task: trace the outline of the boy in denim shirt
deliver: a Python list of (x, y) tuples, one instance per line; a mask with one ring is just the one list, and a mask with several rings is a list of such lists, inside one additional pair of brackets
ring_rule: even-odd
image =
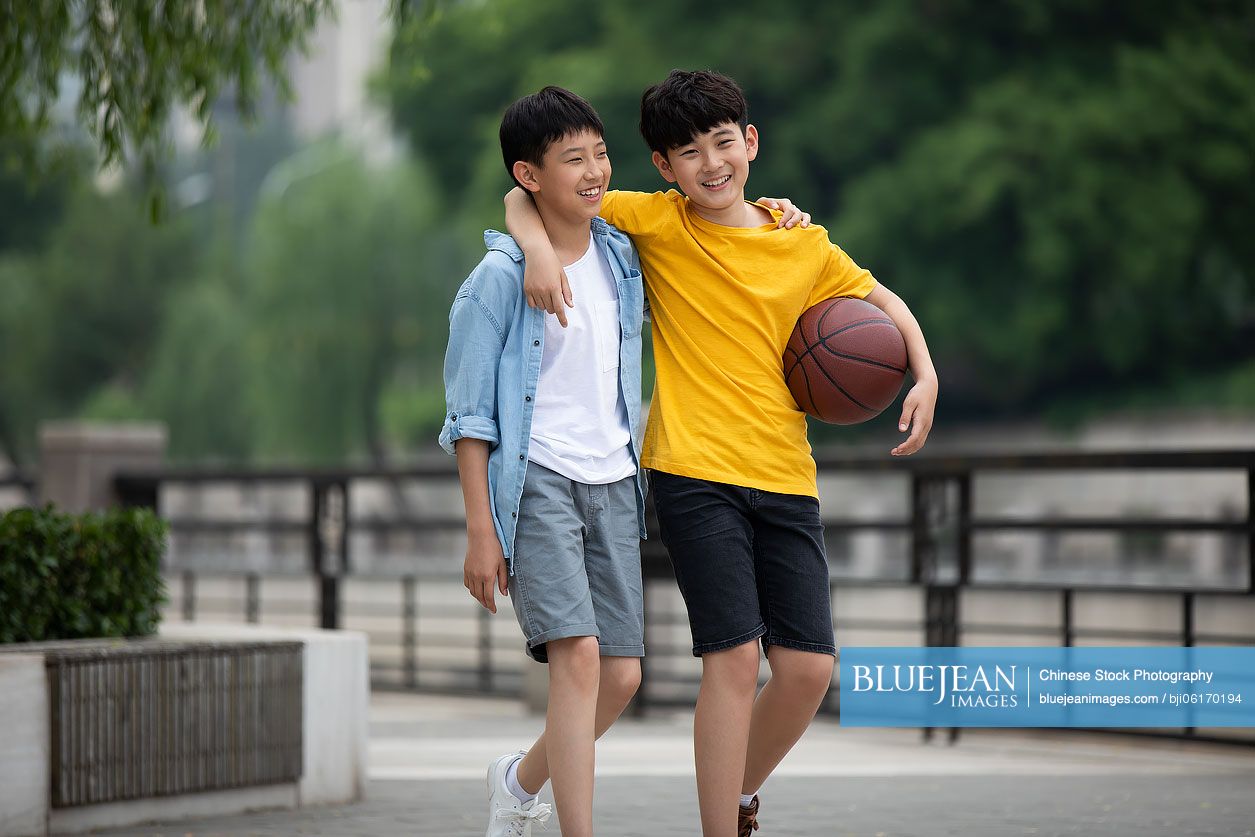
[(469, 592), (495, 614), (495, 591), (510, 597), (531, 657), (549, 664), (550, 688), (545, 731), (529, 750), (500, 756), (489, 768), (489, 836), (530, 835), (533, 822), (546, 822), (551, 808), (536, 799), (546, 779), (551, 781), (562, 833), (571, 837), (591, 836), (595, 741), (617, 718), (640, 685), (644, 611), (638, 541), (644, 536), (644, 489), (640, 469), (640, 373), (643, 290), (636, 252), (626, 236), (597, 217), (611, 174), (601, 120), (588, 102), (561, 88), (547, 87), (514, 103), (503, 116), (500, 135), (505, 164), (515, 181), (532, 195), (550, 242), (584, 303), (563, 326), (523, 298), (523, 254), (511, 237), (491, 230), (485, 234), (487, 254), (458, 290), (450, 315), (450, 334), (444, 373), (448, 412), (439, 443), (457, 458), (466, 511), (468, 543), (463, 580)]

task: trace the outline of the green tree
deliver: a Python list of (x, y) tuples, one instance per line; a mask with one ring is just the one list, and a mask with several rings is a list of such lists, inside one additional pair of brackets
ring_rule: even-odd
[(245, 3), (220, 2), (121, 3), (101, 0), (0, 0), (0, 136), (21, 144), (27, 160), (38, 160), (56, 125), (54, 114), (66, 77), (74, 76), (78, 85), (76, 116), (96, 144), (102, 165), (118, 164), (132, 151), (146, 170), (153, 171), (161, 155), (165, 128), (176, 107), (187, 107), (209, 128), (212, 109), (224, 92), (230, 91), (240, 112), (250, 114), (266, 75), (285, 90), (284, 62), (290, 50), (301, 47), (317, 22), (331, 7), (331, 0), (268, 0)]
[(20, 469), (24, 466), (29, 448), (29, 427), (33, 422), (39, 383), (28, 366), (21, 362), (26, 350), (22, 343), (25, 332), (23, 321), (32, 308), (37, 284), (34, 260), (29, 257), (8, 256), (0, 259), (0, 292), (4, 301), (0, 308), (0, 454)]
[(81, 186), (89, 169), (81, 148), (66, 149), (57, 159), (48, 161), (48, 168), (42, 178), (32, 179), (27, 172), (16, 142), (0, 140), (0, 252), (36, 252), (46, 245), (48, 233), (57, 225), (64, 213), (72, 196)]
[(253, 413), (248, 395), (250, 360), (247, 354), (249, 320), (242, 301), (243, 279), (232, 266), (218, 259), (199, 276), (170, 294), (138, 400), (144, 415), (160, 419), (169, 429), (171, 459), (185, 461), (217, 459), (236, 463), (246, 461), (252, 454)]
[(23, 418), (36, 393), (18, 390), (32, 381), (19, 382), (13, 378), (25, 349), (18, 341), (22, 318), (29, 310), (39, 286), (34, 282), (35, 263), (82, 183), (88, 168), (84, 155), (75, 149), (68, 149), (49, 165), (44, 178), (32, 179), (26, 172), (16, 142), (0, 140), (0, 291), (4, 302), (0, 304), (0, 455), (21, 467), (25, 458)]
[(84, 187), (74, 195), (62, 221), (47, 234), (46, 249), (31, 254), (0, 256), (0, 356), (0, 425), (7, 433), (3, 441), (12, 459), (20, 462), (33, 450), (36, 421), (46, 416), (75, 415), (103, 391), (136, 393), (148, 369), (168, 293), (194, 275), (200, 255), (193, 219), (185, 214), (155, 228), (144, 214), (140, 199), (126, 190), (104, 196)]
[(263, 191), (250, 242), (243, 301), (249, 319), (248, 348), (251, 407), (256, 420), (254, 441), (258, 458), (269, 460), (299, 458), (333, 462), (364, 453), (377, 462), (386, 458), (388, 443), (382, 411), (386, 396), (397, 386), (438, 387), (440, 359), (447, 330), (447, 301), (461, 278), (449, 267), (453, 259), (435, 214), (436, 205), (427, 176), (407, 165), (375, 170), (341, 148), (324, 145), (311, 148), (274, 172)]
[(448, 7), (428, 26), (405, 26), (397, 32), (387, 82), (395, 118), (439, 174), (445, 200), (483, 224), (496, 223), (507, 178), (496, 149), (495, 125), (508, 102), (547, 83), (562, 84), (588, 97), (604, 116), (619, 187), (664, 189), (636, 132), (640, 92), (673, 67), (716, 67), (742, 82), (763, 147), (754, 165), (750, 192), (788, 195), (813, 212), (838, 242), (911, 303), (928, 333), (943, 381), (942, 410), (949, 415), (1028, 414), (1092, 394), (1174, 389), (1189, 379), (1255, 364), (1255, 248), (1247, 230), (1255, 220), (1255, 6), (1239, 0), (1141, 2), (918, 0), (773, 6), (730, 0), (714, 15), (697, 0), (643, 0), (629, 5), (492, 0)]
[[(841, 188), (837, 232), (850, 246), (917, 305), (951, 375), (951, 388), (973, 409), (1009, 412), (1041, 409), (1097, 393), (1175, 386), (1177, 380), (1254, 361), (1255, 253), (1244, 230), (1255, 215), (1255, 197), (1245, 185), (1255, 176), (1255, 57), (1249, 38), (1253, 9), (1246, 3), (1019, 4), (990, 16), (988, 8), (955, 4), (929, 22), (932, 40), (904, 30), (882, 39), (866, 56), (857, 75), (872, 80), (872, 69), (900, 61), (906, 68), (874, 91), (888, 110), (911, 89), (906, 73), (940, 80), (938, 89), (901, 110), (905, 131), (885, 132), (846, 149), (856, 172)], [(851, 95), (856, 103), (834, 111), (848, 118), (873, 106), (870, 94)], [(894, 143), (893, 155), (868, 156), (876, 141)]]

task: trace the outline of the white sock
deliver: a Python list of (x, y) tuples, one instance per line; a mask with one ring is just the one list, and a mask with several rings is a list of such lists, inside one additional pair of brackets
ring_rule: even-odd
[(512, 761), (507, 769), (506, 782), (507, 788), (516, 798), (525, 803), (532, 801), (536, 798), (537, 794), (530, 794), (524, 789), (520, 785), (517, 778), (517, 771), (522, 759), (521, 756)]
[(755, 792), (750, 794), (742, 794), (740, 797), (740, 807), (747, 807), (751, 805), (756, 794)]

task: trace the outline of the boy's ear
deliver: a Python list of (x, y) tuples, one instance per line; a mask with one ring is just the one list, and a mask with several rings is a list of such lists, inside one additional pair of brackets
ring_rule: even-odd
[(512, 172), (517, 181), (529, 192), (538, 192), (540, 189), (540, 185), (536, 177), (534, 165), (525, 161), (515, 161), (512, 167)]
[(759, 146), (759, 140), (758, 133), (754, 125), (748, 123), (744, 131), (747, 151), (747, 160), (752, 161), (756, 158)]
[(673, 183), (677, 182), (677, 178), (674, 173), (666, 157), (657, 151), (654, 151), (651, 158), (653, 163), (660, 173), (663, 178), (668, 182)]

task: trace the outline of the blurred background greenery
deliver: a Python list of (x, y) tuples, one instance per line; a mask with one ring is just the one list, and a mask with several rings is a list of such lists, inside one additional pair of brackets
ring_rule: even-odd
[[(297, 131), (278, 84), (260, 84), (250, 125), (237, 115), (239, 79), (193, 115), (215, 117), (215, 142), (131, 158), (131, 165), (98, 174), (104, 143), (97, 131), (76, 139), (0, 124), (0, 455), (22, 464), (32, 457), (36, 422), (51, 417), (156, 418), (169, 423), (172, 457), (182, 461), (329, 462), (394, 459), (431, 450), (444, 409), (440, 373), (452, 293), (482, 253), (481, 230), (502, 225), (500, 196), (510, 184), (495, 141), (499, 115), (510, 100), (550, 83), (566, 86), (587, 97), (603, 115), (619, 189), (663, 189), (635, 127), (640, 92), (674, 67), (720, 69), (744, 85), (763, 143), (748, 190), (791, 197), (828, 228), (834, 240), (910, 303), (929, 338), (942, 383), (938, 425), (1030, 418), (1066, 423), (1115, 412), (1187, 408), (1255, 413), (1255, 3), (1218, 0), (1004, 0), (891, 0), (802, 4), (660, 0), (590, 4), (564, 0), (447, 0), (418, 15), (392, 8), (392, 33), (372, 58), (370, 97), (405, 146), (392, 154), (343, 130)], [(816, 428), (819, 442), (858, 440), (895, 422), (892, 414), (857, 429)], [(164, 197), (160, 223), (150, 219), (152, 175)]]

